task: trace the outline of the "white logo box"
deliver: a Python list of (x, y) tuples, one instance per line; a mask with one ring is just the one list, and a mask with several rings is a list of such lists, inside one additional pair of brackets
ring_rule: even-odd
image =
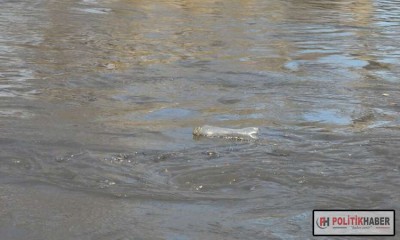
[(395, 210), (313, 210), (313, 235), (316, 236), (395, 236)]

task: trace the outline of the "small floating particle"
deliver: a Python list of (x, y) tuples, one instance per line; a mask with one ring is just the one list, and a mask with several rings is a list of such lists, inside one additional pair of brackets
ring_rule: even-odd
[(383, 93), (382, 96), (389, 96), (389, 94), (387, 93)]
[(116, 67), (116, 65), (112, 63), (109, 63), (105, 65), (106, 69), (109, 70), (114, 70)]
[(207, 151), (206, 154), (207, 155), (211, 158), (214, 158), (219, 157), (219, 153), (215, 151)]

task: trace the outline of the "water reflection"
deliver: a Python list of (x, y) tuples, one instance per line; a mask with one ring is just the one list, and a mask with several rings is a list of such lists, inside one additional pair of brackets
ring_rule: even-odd
[[(398, 39), (400, 10), (396, 3), (381, 0), (335, 1), (304, 0), (300, 1), (200, 1), (182, 0), (166, 1), (109, 0), (57, 1), (42, 0), (35, 3), (3, 1), (0, 16), (0, 180), (2, 184), (0, 190), (5, 207), (0, 222), (0, 234), (11, 238), (25, 238), (52, 239), (56, 236), (85, 238), (202, 239), (224, 238), (283, 239), (310, 238), (310, 211), (315, 208), (395, 208), (400, 207), (398, 189), (400, 167), (396, 160), (399, 153), (399, 45)], [(236, 127), (259, 126), (262, 132), (260, 141), (242, 142), (221, 139), (192, 139), (192, 127), (203, 124)], [(52, 233), (43, 231), (52, 225)]]

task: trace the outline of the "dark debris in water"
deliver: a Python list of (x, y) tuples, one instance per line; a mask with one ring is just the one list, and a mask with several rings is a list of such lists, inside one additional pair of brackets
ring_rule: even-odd
[(207, 151), (203, 153), (209, 157), (209, 159), (212, 159), (220, 157), (220, 153), (216, 151)]

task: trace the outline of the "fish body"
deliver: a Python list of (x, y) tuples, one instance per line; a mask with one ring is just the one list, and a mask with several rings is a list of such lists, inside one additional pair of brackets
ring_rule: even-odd
[(250, 127), (239, 129), (235, 129), (219, 127), (207, 125), (206, 125), (194, 128), (193, 133), (194, 137), (195, 136), (216, 137), (229, 138), (245, 140), (246, 139), (258, 139), (259, 131), (260, 130), (256, 127)]

